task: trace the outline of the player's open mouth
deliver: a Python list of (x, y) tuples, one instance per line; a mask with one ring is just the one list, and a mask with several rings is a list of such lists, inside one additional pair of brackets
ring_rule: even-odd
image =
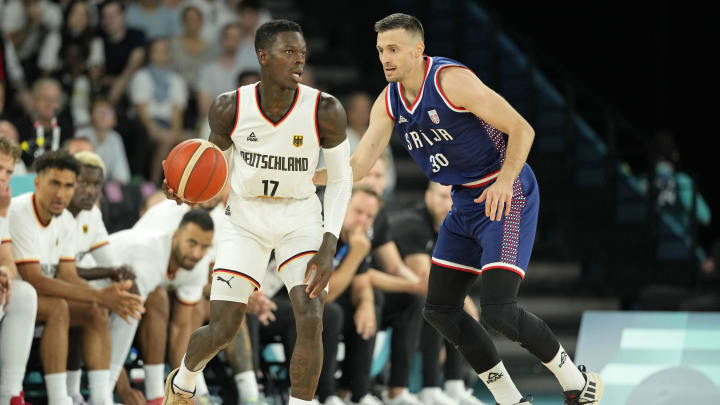
[(291, 75), (297, 82), (301, 82), (302, 78), (302, 72), (294, 72)]
[(384, 69), (385, 73), (391, 73), (395, 71), (397, 69), (393, 67), (392, 68), (390, 67), (385, 67)]

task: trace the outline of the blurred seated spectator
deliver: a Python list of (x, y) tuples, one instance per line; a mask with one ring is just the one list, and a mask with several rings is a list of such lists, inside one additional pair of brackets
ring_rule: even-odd
[(63, 95), (60, 83), (52, 78), (41, 78), (35, 82), (32, 89), (33, 111), (16, 119), (14, 123), (20, 135), (19, 143), (23, 151), (22, 160), (29, 169), (34, 160), (45, 152), (58, 150), (64, 141), (73, 137), (74, 133), (74, 127), (69, 107), (63, 101)]
[[(348, 125), (346, 131), (351, 150), (353, 152), (364, 135), (369, 125), (370, 112), (372, 105), (372, 100), (368, 94), (363, 92), (355, 92), (348, 97), (346, 104), (347, 109)], [(390, 146), (384, 150), (384, 156), (386, 175), (386, 183), (382, 196), (387, 197), (395, 189), (396, 179), (396, 172)]]
[(53, 31), (49, 33), (40, 50), (38, 65), (45, 76), (62, 67), (61, 50), (71, 44), (80, 45), (82, 55), (85, 57), (84, 62), (89, 66), (99, 66), (103, 65), (102, 41), (95, 36), (93, 19), (89, 3), (85, 0), (72, 0), (65, 8), (61, 30)]
[(180, 75), (169, 68), (171, 60), (169, 42), (163, 39), (156, 39), (149, 45), (149, 64), (144, 68), (138, 71), (133, 78), (130, 90), (130, 99), (145, 130), (155, 147), (155, 152), (151, 163), (150, 180), (158, 182), (162, 181), (162, 172), (161, 163), (172, 147), (186, 138), (183, 132), (183, 114), (187, 104), (188, 94), (185, 83)]
[[(10, 122), (6, 120), (0, 120), (0, 138), (11, 140), (14, 144), (18, 144), (18, 140), (19, 136), (17, 130), (14, 125)], [(14, 169), (14, 175), (23, 175), (27, 173), (27, 169), (22, 160), (18, 160), (15, 164)]]
[(244, 71), (239, 74), (237, 79), (237, 83), (236, 87), (241, 87), (249, 84), (253, 84), (259, 82), (261, 78), (259, 72), (254, 70)]
[(259, 0), (243, 0), (239, 7), (239, 25), (242, 31), (242, 40), (238, 52), (236, 53), (237, 63), (240, 70), (259, 70), (260, 66), (257, 57), (254, 43), (255, 41), (255, 33), (258, 27), (266, 22), (272, 20), (270, 13), (262, 7), (262, 2)]
[(202, 13), (198, 7), (191, 5), (184, 8), (182, 16), (183, 33), (171, 40), (172, 60), (172, 65), (175, 71), (179, 72), (192, 91), (196, 92), (199, 72), (202, 65), (216, 57), (216, 51), (201, 35), (204, 23)]
[[(24, 72), (15, 52), (15, 48), (2, 32), (0, 32), (0, 118), (6, 118), (23, 111), (27, 112), (32, 110), (32, 97), (27, 88)], [(14, 103), (15, 99), (18, 103)]]
[(10, 40), (13, 44), (26, 75), (30, 81), (34, 81), (39, 76), (38, 61), (39, 52), (41, 45), (49, 33), (60, 29), (63, 19), (61, 8), (55, 3), (45, 0), (10, 0), (4, 7), (0, 24), (2, 31)]
[(207, 116), (211, 102), (219, 95), (225, 92), (234, 90), (238, 74), (241, 70), (235, 57), (239, 48), (241, 39), (241, 29), (238, 24), (233, 23), (225, 26), (222, 31), (221, 36), (221, 53), (219, 57), (213, 61), (204, 65), (200, 71), (198, 81), (198, 112), (201, 136), (206, 139), (209, 134), (209, 126), (207, 122)]
[(96, 153), (99, 155), (105, 164), (106, 169), (104, 173), (106, 180), (117, 181), (124, 184), (130, 183), (130, 173), (128, 161), (122, 138), (114, 129), (116, 122), (115, 111), (113, 107), (107, 100), (101, 99), (97, 99), (93, 102), (92, 109), (92, 126), (80, 129), (75, 134), (76, 138), (88, 139), (92, 144)]
[(118, 0), (108, 0), (100, 5), (101, 17), (101, 29), (103, 44), (104, 63), (103, 68), (103, 84), (109, 89), (108, 98), (111, 103), (116, 105), (124, 95), (129, 82), (136, 71), (142, 66), (145, 56), (145, 35), (142, 31), (126, 27), (124, 5)]
[(72, 155), (74, 155), (80, 152), (86, 151), (90, 152), (94, 152), (94, 148), (92, 144), (89, 139), (85, 138), (72, 138), (68, 140), (63, 144), (63, 149), (67, 151)]
[(227, 24), (238, 22), (238, 15), (235, 11), (234, 7), (228, 5), (226, 1), (222, 0), (188, 0), (185, 6), (198, 8), (201, 12), (203, 16), (203, 23), (202, 38), (209, 44), (215, 44), (219, 41), (221, 31)]
[(143, 31), (148, 40), (160, 38), (169, 38), (177, 34), (178, 24), (178, 17), (173, 11), (161, 4), (160, 0), (137, 0), (128, 5), (126, 14), (127, 26)]

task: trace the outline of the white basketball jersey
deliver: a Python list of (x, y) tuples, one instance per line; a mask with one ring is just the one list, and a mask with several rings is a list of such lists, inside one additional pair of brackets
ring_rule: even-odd
[(287, 113), (275, 124), (260, 111), (257, 83), (239, 88), (238, 106), (239, 112), (231, 138), (235, 147), (230, 181), (233, 192), (243, 197), (266, 197), (304, 199), (316, 193), (312, 179), (318, 163), (320, 145), (316, 121), (317, 108), (320, 92), (313, 88), (300, 84), (297, 91), (292, 105)]

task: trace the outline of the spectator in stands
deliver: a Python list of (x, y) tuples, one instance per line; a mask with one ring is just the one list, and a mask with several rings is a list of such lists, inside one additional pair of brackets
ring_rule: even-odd
[(134, 73), (142, 66), (145, 56), (145, 35), (142, 31), (126, 27), (124, 5), (118, 0), (108, 0), (100, 5), (101, 17), (101, 26), (103, 45), (104, 67), (103, 82), (109, 90), (108, 95), (109, 101), (115, 105), (121, 100)]
[[(425, 293), (427, 284), (403, 263), (390, 229), (387, 209), (383, 206), (375, 219), (372, 230), (372, 268), (367, 272), (374, 287), (379, 290), (384, 297), (382, 320), (379, 324), (381, 329), (392, 326), (393, 330), (391, 341), (391, 372), (389, 384), (388, 397), (383, 399), (388, 405), (409, 404), (417, 404), (418, 400), (408, 392), (410, 362), (418, 343), (422, 324), (421, 309), (423, 301), (420, 295)], [(379, 194), (386, 188), (386, 157), (382, 155), (369, 172), (359, 183), (369, 187)]]
[[(0, 118), (6, 118), (11, 116), (16, 110), (28, 112), (32, 110), (32, 98), (30, 93), (27, 88), (23, 69), (17, 57), (14, 46), (11, 41), (7, 39), (4, 33), (0, 30)], [(14, 100), (18, 101), (18, 106), (15, 105)], [(12, 102), (7, 104), (8, 100)], [(13, 107), (22, 107), (21, 109)]]
[(83, 62), (88, 66), (98, 67), (103, 64), (102, 41), (95, 36), (90, 5), (86, 0), (73, 0), (65, 7), (62, 28), (49, 33), (40, 50), (38, 64), (43, 73), (47, 75), (61, 68), (63, 51), (71, 45), (77, 45), (84, 58)]
[(204, 134), (209, 134), (209, 126), (207, 123), (207, 116), (211, 102), (220, 94), (235, 89), (235, 85), (238, 74), (241, 70), (235, 58), (241, 41), (241, 30), (238, 24), (232, 23), (223, 27), (221, 34), (221, 39), (222, 54), (214, 61), (204, 65), (199, 74), (198, 83), (198, 108), (199, 122), (201, 126), (201, 131), (205, 130)]
[(73, 137), (74, 133), (74, 127), (70, 110), (67, 105), (63, 103), (63, 94), (61, 86), (57, 80), (50, 78), (42, 78), (35, 82), (32, 89), (33, 101), (33, 110), (31, 115), (25, 115), (17, 119), (15, 123), (20, 135), (20, 145), (23, 151), (22, 159), (27, 167), (31, 167), (34, 160), (45, 152), (58, 150), (64, 141)]
[[(426, 285), (429, 274), (431, 259), (439, 229), (452, 206), (451, 187), (430, 182), (426, 191), (424, 201), (393, 216), (391, 220), (391, 229), (399, 250), (406, 264), (418, 274)], [(448, 342), (427, 322), (423, 322), (420, 348), (422, 353), (423, 388), (418, 398), (426, 405), (484, 405), (465, 387), (464, 376), (467, 366), (465, 361), (457, 350)], [(439, 387), (440, 373), (439, 360), (444, 341), (446, 352), (446, 360), (444, 369), (445, 385), (444, 393)], [(466, 300), (465, 310), (477, 320), (479, 318), (477, 308), (469, 297)]]
[[(347, 107), (348, 125), (346, 130), (348, 139), (352, 152), (354, 150), (362, 138), (369, 125), (370, 110), (372, 105), (372, 101), (369, 95), (363, 92), (355, 92), (349, 96), (346, 103)], [(389, 145), (384, 152), (386, 167), (386, 184), (382, 196), (387, 197), (395, 189), (396, 179), (396, 173), (393, 158)]]
[(253, 84), (259, 82), (261, 78), (259, 72), (252, 70), (247, 70), (249, 71), (244, 71), (239, 74), (237, 79), (237, 83), (236, 87), (241, 87), (249, 84)]
[(182, 16), (183, 29), (182, 34), (171, 39), (172, 59), (173, 69), (181, 74), (188, 86), (193, 92), (197, 91), (198, 77), (200, 70), (204, 64), (216, 57), (216, 49), (202, 37), (203, 21), (203, 15), (199, 8), (190, 4), (183, 9)]
[[(187, 212), (182, 218), (178, 227), (173, 231), (149, 231), (145, 229), (131, 229), (115, 233), (110, 236), (110, 246), (123, 263), (133, 268), (137, 276), (136, 280), (141, 296), (148, 297), (148, 309), (140, 326), (140, 333), (145, 373), (145, 396), (148, 401), (161, 401), (164, 393), (164, 365), (166, 353), (171, 367), (179, 366), (191, 333), (193, 308), (203, 299), (203, 287), (207, 283), (210, 264), (210, 259), (206, 254), (212, 243), (214, 230), (213, 220), (205, 210), (196, 209)], [(125, 352), (113, 350), (113, 372), (119, 372), (127, 355), (134, 333), (126, 333), (133, 328), (133, 324), (122, 324), (112, 330), (113, 342), (120, 342), (120, 335), (128, 339), (117, 347)], [(149, 298), (150, 293), (155, 295), (153, 299)], [(172, 291), (172, 299), (168, 298)]]
[(79, 130), (75, 133), (76, 138), (83, 138), (87, 139), (92, 143), (94, 150), (101, 158), (104, 163), (105, 169), (103, 172), (106, 180), (111, 181), (117, 181), (121, 183), (126, 184), (130, 182), (130, 171), (127, 156), (121, 136), (114, 129), (116, 122), (115, 108), (107, 100), (98, 98), (93, 102), (91, 113), (92, 114), (91, 127), (83, 128)]
[(260, 67), (255, 50), (255, 33), (258, 27), (264, 23), (272, 19), (269, 12), (263, 8), (261, 0), (243, 0), (239, 7), (239, 25), (241, 28), (242, 40), (236, 56), (238, 68), (241, 70), (259, 70)]
[(198, 8), (203, 15), (203, 27), (202, 36), (206, 43), (211, 44), (216, 44), (219, 40), (221, 31), (226, 25), (237, 22), (238, 16), (234, 7), (228, 5), (226, 1), (222, 0), (189, 0), (186, 5)]
[(45, 323), (40, 349), (48, 395), (48, 404), (53, 405), (70, 403), (66, 385), (66, 368), (69, 325), (82, 326), (85, 358), (88, 369), (91, 404), (105, 404), (109, 397), (108, 385), (110, 356), (106, 349), (111, 345), (107, 308), (126, 318), (136, 316), (143, 310), (140, 297), (125, 291), (131, 287), (131, 282), (117, 283), (102, 289), (94, 289), (78, 276), (75, 266), (76, 242), (72, 216), (65, 208), (73, 195), (79, 170), (78, 162), (65, 151), (44, 153), (36, 162), (35, 193), (27, 193), (13, 198), (9, 214), (9, 224), (18, 271), (24, 279), (34, 286), (38, 294), (37, 320)]
[(80, 137), (78, 138), (73, 138), (66, 141), (63, 145), (63, 149), (69, 153), (73, 155), (80, 152), (85, 151), (94, 152), (94, 148), (92, 142), (88, 138)]
[[(373, 291), (371, 281), (367, 274), (371, 244), (367, 234), (380, 207), (380, 196), (368, 187), (356, 186), (350, 199), (338, 242), (334, 263), (335, 269), (330, 279), (329, 290), (326, 302), (335, 302), (341, 307), (344, 319), (342, 333), (344, 338), (345, 354), (342, 377), (339, 383), (339, 390), (335, 393), (334, 368), (323, 366), (317, 390), (321, 402), (328, 405), (339, 405), (343, 403), (340, 397), (346, 398), (349, 394), (351, 403), (367, 405), (377, 405), (383, 403), (370, 394), (370, 374), (376, 333), (380, 320), (383, 302), (382, 297)], [(323, 341), (323, 346), (331, 343)]]
[(127, 9), (126, 17), (128, 26), (143, 31), (148, 40), (152, 40), (162, 38), (170, 38), (177, 34), (178, 24), (178, 15), (161, 3), (160, 0), (136, 0), (135, 2), (131, 2)]
[(60, 29), (62, 22), (62, 12), (60, 6), (47, 0), (10, 0), (4, 8), (0, 22), (3, 33), (7, 35), (14, 46), (18, 57), (29, 80), (33, 81), (39, 76), (38, 61), (39, 50), (48, 33)]
[[(18, 144), (19, 135), (14, 125), (10, 122), (6, 120), (0, 120), (0, 138), (4, 138), (9, 140), (15, 144)], [(24, 164), (22, 160), (16, 160), (13, 174), (18, 175), (23, 175), (27, 173), (27, 169)]]
[(0, 404), (24, 405), (23, 381), (32, 343), (37, 307), (37, 295), (33, 287), (25, 281), (19, 280), (12, 250), (8, 224), (8, 210), (11, 200), (11, 191), (8, 184), (16, 162), (20, 157), (21, 151), (16, 143), (0, 136), (0, 235), (2, 242), (0, 249), (0, 362)]
[(130, 98), (141, 122), (147, 134), (154, 145), (155, 152), (151, 164), (150, 179), (159, 183), (162, 179), (162, 170), (161, 163), (173, 146), (187, 138), (183, 131), (183, 116), (188, 100), (188, 91), (185, 83), (179, 74), (170, 69), (171, 60), (169, 42), (163, 39), (156, 39), (149, 44), (149, 64), (134, 75), (130, 90)]

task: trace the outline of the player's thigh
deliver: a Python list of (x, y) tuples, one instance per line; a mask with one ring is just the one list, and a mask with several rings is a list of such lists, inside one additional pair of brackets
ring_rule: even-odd
[(227, 301), (247, 304), (250, 294), (256, 289), (260, 288), (273, 249), (250, 232), (234, 224), (230, 221), (225, 221), (222, 227), (218, 245), (216, 261), (212, 275), (211, 294), (210, 301)]
[(510, 213), (500, 221), (492, 221), (480, 215), (475, 216), (475, 220), (483, 225), (477, 227), (476, 237), (482, 247), (481, 270), (485, 271), (497, 269), (510, 271), (524, 277), (530, 258), (534, 241), (537, 224), (539, 203), (539, 197), (534, 176), (527, 166), (514, 184), (514, 191)]
[[(308, 199), (297, 203), (294, 208), (293, 216), (287, 216), (287, 223), (293, 228), (281, 238), (276, 247), (275, 252), (278, 265), (278, 275), (284, 283), (288, 291), (299, 285), (307, 284), (304, 280), (306, 275), (307, 265), (310, 260), (317, 252), (321, 244), (324, 231), (320, 214), (319, 208), (316, 208), (316, 199)], [(311, 274), (311, 281), (314, 274)], [(297, 216), (304, 213), (305, 215)]]

